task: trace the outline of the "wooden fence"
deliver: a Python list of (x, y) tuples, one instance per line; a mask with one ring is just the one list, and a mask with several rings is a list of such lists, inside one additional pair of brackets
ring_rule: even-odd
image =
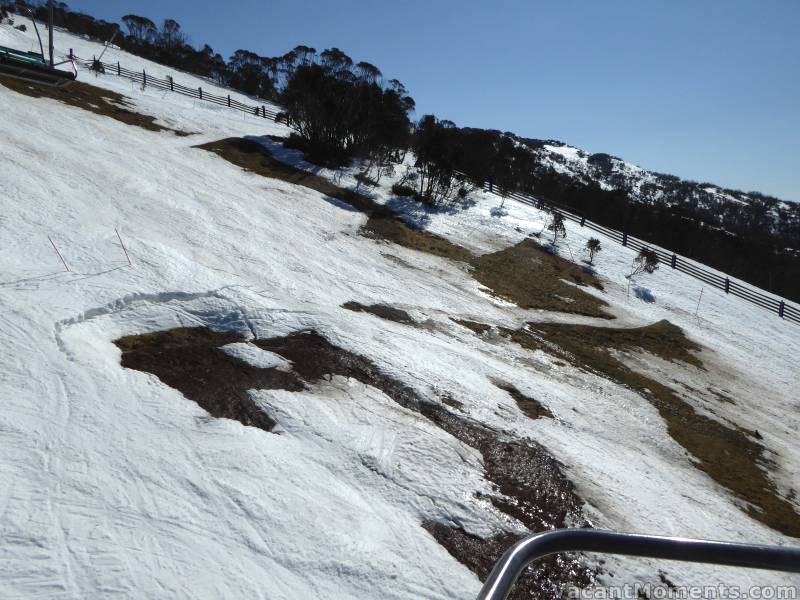
[[(783, 298), (769, 294), (756, 287), (710, 270), (703, 265), (620, 231), (599, 225), (574, 212), (565, 206), (529, 195), (516, 192), (501, 195), (488, 181), (482, 185), (484, 191), (541, 209), (560, 212), (565, 218), (604, 235), (617, 242), (638, 252), (646, 247), (656, 253), (661, 264), (665, 264), (702, 282), (771, 312), (787, 321), (800, 324), (800, 306), (791, 303)], [(248, 105), (232, 99), (230, 95), (220, 96), (203, 91), (202, 87), (192, 88), (176, 83), (172, 77), (161, 79), (149, 75), (144, 71), (132, 71), (123, 67), (118, 63), (102, 63), (98, 61), (78, 59), (70, 52), (70, 57), (89, 69), (97, 70), (101, 66), (105, 73), (119, 76), (141, 83), (143, 87), (151, 87), (180, 94), (273, 121), (278, 117), (278, 111), (263, 105)]]
[(703, 265), (623, 232), (599, 225), (574, 212), (566, 206), (529, 195), (515, 192), (502, 195), (492, 184), (484, 183), (483, 190), (500, 197), (509, 198), (521, 203), (541, 209), (560, 212), (565, 218), (606, 236), (616, 242), (637, 252), (645, 248), (654, 251), (661, 263), (701, 281), (706, 284), (767, 310), (790, 322), (800, 324), (800, 308), (783, 298), (769, 294), (756, 287), (708, 269)]
[(70, 53), (71, 59), (75, 60), (88, 69), (97, 71), (102, 67), (102, 72), (126, 78), (141, 84), (144, 88), (148, 87), (176, 93), (256, 116), (275, 121), (279, 111), (265, 105), (248, 105), (231, 98), (230, 94), (222, 96), (212, 94), (200, 87), (194, 88), (185, 86), (178, 83), (171, 77), (161, 79), (147, 74), (146, 70), (138, 71), (132, 71), (123, 67), (118, 63), (107, 63), (94, 60), (80, 59)]

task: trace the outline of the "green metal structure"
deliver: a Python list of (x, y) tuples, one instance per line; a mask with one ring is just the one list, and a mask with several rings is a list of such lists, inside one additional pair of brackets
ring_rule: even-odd
[(71, 60), (58, 64), (65, 64), (69, 63), (72, 67), (72, 71), (66, 71), (58, 69), (53, 60), (53, 21), (52, 0), (50, 0), (49, 14), (50, 58), (49, 62), (45, 59), (44, 52), (39, 53), (22, 51), (6, 47), (0, 45), (0, 79), (7, 77), (19, 80), (51, 86), (60, 87), (66, 86), (75, 80), (77, 76), (77, 70)]

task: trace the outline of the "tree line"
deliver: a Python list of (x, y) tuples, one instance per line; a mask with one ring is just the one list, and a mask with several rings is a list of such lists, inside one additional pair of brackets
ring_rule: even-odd
[[(675, 202), (644, 203), (622, 188), (608, 190), (557, 171), (538, 157), (533, 141), (495, 130), (458, 127), (451, 121), (427, 114), (412, 122), (415, 103), (402, 83), (395, 79), (386, 80), (378, 68), (367, 62), (356, 62), (337, 47), (320, 51), (302, 44), (279, 57), (265, 57), (241, 48), (226, 60), (207, 44), (195, 49), (178, 23), (170, 18), (157, 25), (148, 18), (131, 14), (123, 17), (121, 26), (70, 10), (64, 2), (55, 2), (55, 24), (71, 32), (114, 44), (134, 54), (205, 77), (250, 95), (278, 102), (285, 110), (280, 116), (294, 131), (287, 144), (303, 150), (314, 163), (343, 166), (356, 158), (381, 169), (403, 160), (410, 149), (414, 158), (414, 166), (394, 189), (434, 206), (462, 201), (470, 190), (489, 182), (503, 197), (513, 192), (529, 193), (566, 206), (592, 220), (665, 247), (791, 299), (800, 301), (800, 203), (793, 209), (778, 205), (775, 198), (750, 193), (752, 201), (744, 205), (734, 202), (711, 205), (697, 201), (697, 185), (666, 175), (659, 181)], [(29, 11), (46, 21), (46, 3), (0, 0), (0, 8), (20, 14)], [(597, 168), (603, 169), (605, 155), (592, 155)]]

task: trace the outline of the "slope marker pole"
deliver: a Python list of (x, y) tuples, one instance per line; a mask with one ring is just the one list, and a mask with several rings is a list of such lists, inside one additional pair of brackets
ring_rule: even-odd
[(115, 226), (115, 231), (117, 235), (119, 241), (127, 260), (128, 260), (129, 266), (133, 266), (128, 252), (122, 240), (117, 228)]
[(699, 309), (703, 294), (703, 292), (704, 288), (701, 286), (700, 296), (699, 297), (695, 313), (695, 316), (699, 318)]
[(56, 246), (54, 242), (51, 237), (52, 236), (47, 236), (50, 242), (66, 270), (68, 272), (70, 272), (70, 270), (62, 255)]

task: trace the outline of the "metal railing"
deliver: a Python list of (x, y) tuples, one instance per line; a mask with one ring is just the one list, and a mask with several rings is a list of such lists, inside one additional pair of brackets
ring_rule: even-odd
[(532, 562), (551, 554), (579, 551), (642, 557), (788, 572), (800, 573), (800, 548), (752, 545), (726, 542), (622, 533), (589, 529), (563, 529), (532, 535), (518, 542), (505, 553), (495, 566), (483, 586), (476, 600), (505, 600), (509, 595), (517, 579)]

